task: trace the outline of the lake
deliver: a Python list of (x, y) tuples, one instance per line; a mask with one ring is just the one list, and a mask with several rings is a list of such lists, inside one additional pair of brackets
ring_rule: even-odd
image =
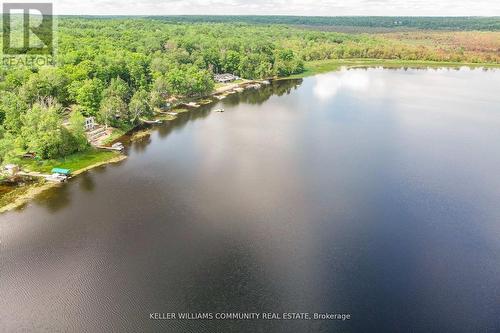
[[(127, 161), (93, 170), (43, 194), (22, 209), (0, 215), (0, 331), (67, 332), (224, 332), (405, 332), (449, 332), (500, 331), (500, 70), (441, 69), (415, 70), (356, 69), (330, 73), (300, 80), (273, 82), (270, 86), (233, 95), (215, 105), (202, 107), (154, 130), (149, 138), (129, 145)], [(177, 313), (294, 312), (351, 314), (351, 320), (150, 320), (150, 313)], [(223, 106), (225, 113), (212, 112)]]

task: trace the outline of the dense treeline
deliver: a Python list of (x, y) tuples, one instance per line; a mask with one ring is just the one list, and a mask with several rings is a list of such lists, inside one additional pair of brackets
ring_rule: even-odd
[(83, 150), (87, 147), (83, 127), (84, 117), (93, 116), (102, 124), (128, 129), (144, 118), (152, 117), (155, 109), (164, 106), (170, 97), (201, 97), (214, 89), (213, 74), (227, 72), (249, 79), (285, 76), (302, 72), (306, 61), (347, 58), (371, 58), (417, 60), (486, 62), (500, 62), (500, 58), (495, 49), (483, 52), (451, 44), (445, 47), (432, 44), (384, 37), (379, 35), (353, 34), (305, 30), (279, 25), (264, 26), (260, 25), (206, 23), (188, 24), (169, 23), (162, 19), (128, 18), (61, 18), (59, 22), (57, 66), (36, 68), (0, 68), (0, 162), (8, 161), (27, 151), (35, 152), (43, 158), (52, 158)]
[(180, 15), (181, 16), (155, 16), (151, 18), (172, 22), (180, 22), (189, 23), (202, 22), (225, 23), (234, 23), (236, 22), (254, 24), (272, 24), (295, 25), (326, 26), (347, 26), (360, 27), (383, 28), (405, 28), (455, 30), (471, 30), (500, 31), (500, 17), (405, 17), (355, 16), (353, 17), (345, 16), (334, 17), (282, 16), (196, 16)]

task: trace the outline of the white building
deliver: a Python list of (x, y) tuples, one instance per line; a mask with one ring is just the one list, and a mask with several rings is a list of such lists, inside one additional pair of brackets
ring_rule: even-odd
[(232, 74), (225, 73), (227, 74), (217, 74), (214, 76), (214, 80), (219, 83), (225, 83), (234, 81), (239, 79), (239, 77)]
[(87, 117), (89, 118), (85, 118), (85, 129), (86, 131), (93, 130), (95, 127), (95, 118), (93, 117)]

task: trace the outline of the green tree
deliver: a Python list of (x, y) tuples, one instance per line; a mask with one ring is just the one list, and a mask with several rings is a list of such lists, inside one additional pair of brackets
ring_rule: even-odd
[(3, 126), (0, 126), (0, 163), (4, 163), (12, 161), (15, 158), (16, 154), (16, 148), (15, 137), (4, 129)]
[(50, 99), (36, 103), (21, 117), (23, 124), (21, 131), (21, 137), (23, 146), (26, 150), (35, 152), (44, 159), (51, 158), (55, 158), (67, 155), (76, 150), (75, 147), (67, 130), (63, 127), (61, 119), (59, 115), (61, 111), (61, 106)]
[(28, 109), (26, 103), (22, 100), (16, 94), (9, 92), (4, 92), (0, 97), (0, 112), (5, 130), (9, 132), (14, 134), (18, 134), (22, 125), (21, 120), (21, 115), (25, 113)]
[(169, 90), (178, 95), (193, 96), (198, 96), (203, 95), (213, 90), (214, 84), (211, 73), (207, 70), (202, 70), (194, 66), (185, 66), (169, 71), (165, 76)]
[(76, 109), (71, 112), (69, 120), (69, 124), (68, 129), (73, 138), (74, 142), (74, 146), (76, 151), (82, 151), (88, 148), (88, 141), (85, 132), (85, 118), (80, 111)]
[(20, 90), (20, 94), (26, 103), (31, 104), (40, 98), (51, 97), (56, 98), (61, 103), (66, 103), (68, 95), (67, 91), (68, 79), (65, 73), (61, 70), (50, 67), (40, 69), (40, 71), (31, 75), (26, 83), (21, 86)]
[(224, 72), (228, 73), (232, 73), (238, 75), (239, 73), (240, 60), (241, 58), (240, 53), (237, 52), (232, 50), (228, 50), (224, 55), (222, 62), (222, 67)]
[(87, 116), (94, 116), (98, 113), (104, 89), (104, 84), (99, 79), (93, 78), (95, 79), (88, 79), (82, 82), (80, 81), (74, 81), (69, 90), (71, 95), (75, 102), (83, 108), (83, 113)]
[(33, 73), (28, 69), (26, 68), (17, 68), (10, 70), (5, 77), (4, 82), (4, 89), (10, 91), (11, 91), (19, 87), (25, 83)]
[(135, 89), (146, 88), (150, 80), (149, 63), (147, 58), (145, 55), (138, 53), (133, 53), (128, 57), (127, 64), (127, 68), (130, 76), (130, 80), (131, 86)]
[(117, 96), (111, 95), (112, 96), (105, 97), (102, 102), (99, 113), (99, 118), (106, 126), (111, 125), (122, 125), (124, 121), (126, 121), (128, 117), (127, 112), (127, 104), (121, 99)]
[(133, 96), (129, 104), (129, 119), (131, 123), (138, 123), (140, 117), (148, 117), (152, 116), (152, 110), (148, 102), (148, 95), (147, 91), (143, 90), (138, 90)]
[(109, 87), (104, 90), (104, 97), (108, 98), (109, 97), (116, 97), (120, 99), (124, 102), (127, 102), (130, 98), (130, 88), (126, 82), (122, 79), (119, 77), (112, 79), (109, 85)]
[(149, 104), (151, 108), (158, 108), (164, 106), (168, 97), (168, 83), (164, 76), (160, 75), (153, 82), (151, 90), (149, 94)]
[(188, 82), (187, 86), (185, 88), (185, 95), (196, 96), (196, 95), (201, 96), (210, 93), (214, 87), (214, 82), (211, 73), (207, 70), (200, 70), (193, 66), (188, 69), (186, 74)]

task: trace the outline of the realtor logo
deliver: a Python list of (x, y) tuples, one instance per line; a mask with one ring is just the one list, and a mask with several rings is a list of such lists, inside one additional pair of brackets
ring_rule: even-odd
[(52, 3), (3, 3), (2, 9), (3, 11), (3, 51), (4, 55), (54, 55), (54, 28), (53, 7)]

